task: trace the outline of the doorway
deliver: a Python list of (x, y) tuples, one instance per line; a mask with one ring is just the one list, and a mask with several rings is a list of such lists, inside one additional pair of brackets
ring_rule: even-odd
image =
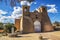
[(35, 32), (41, 32), (41, 25), (40, 21), (36, 20), (34, 23), (34, 28)]

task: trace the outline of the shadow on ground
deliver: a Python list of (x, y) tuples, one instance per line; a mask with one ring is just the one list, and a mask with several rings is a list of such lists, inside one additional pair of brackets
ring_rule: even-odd
[(10, 38), (15, 38), (26, 37), (32, 37), (30, 36), (14, 36), (16, 37), (12, 37)]

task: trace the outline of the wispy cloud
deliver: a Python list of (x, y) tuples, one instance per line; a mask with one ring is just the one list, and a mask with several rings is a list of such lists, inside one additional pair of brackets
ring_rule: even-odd
[(36, 2), (31, 2), (31, 3), (27, 1), (21, 1), (20, 4), (22, 5), (26, 5), (30, 6), (32, 3), (37, 4)]
[(0, 22), (6, 23), (9, 22), (14, 23), (14, 19), (18, 19), (17, 18), (19, 19), (22, 14), (22, 8), (20, 7), (15, 7), (13, 8), (14, 10), (11, 15), (12, 16), (5, 16), (1, 15), (5, 13), (2, 12), (0, 15)]
[(1, 10), (0, 9), (0, 14), (7, 14), (8, 12)]
[(46, 10), (50, 13), (57, 13), (58, 11), (55, 4), (49, 5), (49, 4), (45, 6), (50, 7), (50, 9)]
[(37, 4), (37, 2), (32, 2), (35, 4)]
[(53, 4), (50, 4), (52, 5), (48, 4), (45, 6), (53, 8), (57, 5)]

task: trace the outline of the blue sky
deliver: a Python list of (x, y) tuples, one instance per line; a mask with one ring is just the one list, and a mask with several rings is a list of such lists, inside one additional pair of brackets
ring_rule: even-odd
[[(49, 16), (52, 23), (56, 21), (59, 21), (60, 23), (60, 0), (36, 0), (31, 4), (30, 5), (30, 11), (33, 11), (37, 9), (42, 5), (46, 6), (47, 7), (47, 11)], [(10, 6), (10, 0), (6, 0), (8, 1), (7, 4), (8, 2), (7, 6), (3, 0), (2, 4), (0, 1), (0, 22), (6, 23), (9, 22), (14, 23), (14, 19), (19, 17), (20, 15), (21, 17), (22, 10), (22, 6), (20, 6), (25, 3), (23, 1), (21, 5), (21, 2), (20, 3), (16, 3), (17, 5), (13, 7)]]

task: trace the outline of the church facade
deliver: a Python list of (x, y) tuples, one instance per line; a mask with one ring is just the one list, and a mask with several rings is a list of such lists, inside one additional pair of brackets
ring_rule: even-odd
[(16, 19), (15, 22), (15, 26), (17, 29), (17, 31), (22, 31), (23, 33), (27, 33), (40, 32), (44, 32), (53, 31), (54, 30), (51, 23), (47, 12), (47, 8), (45, 6), (41, 6), (38, 10), (37, 12), (36, 10), (33, 12), (28, 11), (30, 10), (30, 6), (23, 6), (22, 9), (23, 9), (23, 13), (21, 17), (19, 18), (21, 19)]

